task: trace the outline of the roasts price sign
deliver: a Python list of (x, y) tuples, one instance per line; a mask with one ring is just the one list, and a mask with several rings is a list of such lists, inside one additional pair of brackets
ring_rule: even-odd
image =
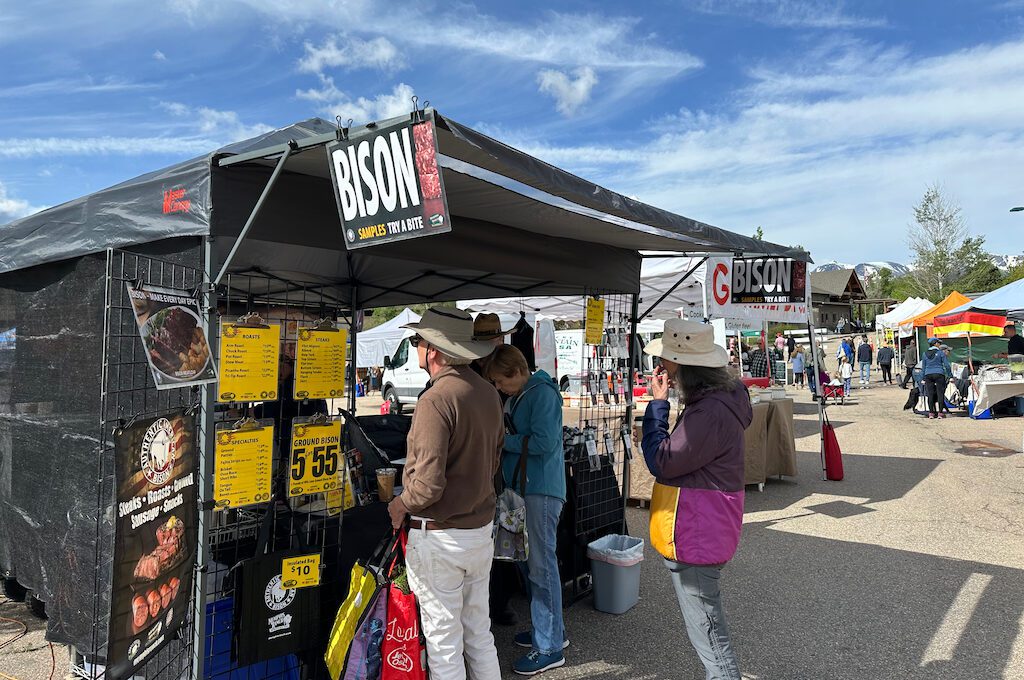
[(432, 113), (428, 113), (422, 122), (407, 121), (396, 125), (378, 128), (350, 140), (338, 141), (326, 146), (347, 248), (352, 249), (447, 232), (452, 229), (437, 154), (436, 130)]
[(191, 292), (152, 286), (138, 286), (127, 283), (127, 291), (157, 389), (169, 389), (212, 382), (218, 378), (201, 318), (199, 301)]
[(178, 410), (162, 416), (140, 420), (115, 433), (114, 449), (116, 486), (115, 527), (107, 676), (114, 680), (127, 677), (157, 654), (168, 641), (174, 640), (190, 609), (198, 520), (195, 419)]
[(586, 311), (585, 338), (586, 344), (597, 345), (601, 345), (604, 327), (605, 309), (605, 300), (596, 298), (588, 298), (586, 302)]
[(291, 466), (289, 478), (289, 497), (307, 494), (322, 493), (340, 488), (343, 457), (341, 447), (341, 420), (330, 420), (322, 423), (316, 422), (309, 418), (296, 418), (293, 422), (292, 431)]
[(226, 509), (266, 502), (271, 498), (274, 430), (272, 421), (260, 421), (260, 425), (238, 429), (221, 429), (216, 432), (214, 494), (217, 509)]
[(321, 555), (317, 553), (282, 559), (282, 588), (289, 589), (318, 586), (320, 582), (320, 565)]
[(332, 399), (341, 397), (344, 393), (347, 341), (347, 331), (340, 329), (321, 330), (308, 328), (298, 329), (296, 349), (294, 392), (294, 399)]
[(280, 345), (280, 325), (273, 325), (257, 327), (226, 323), (221, 327), (220, 348), (220, 380), (217, 400), (222, 403), (245, 401), (278, 400), (278, 369)]

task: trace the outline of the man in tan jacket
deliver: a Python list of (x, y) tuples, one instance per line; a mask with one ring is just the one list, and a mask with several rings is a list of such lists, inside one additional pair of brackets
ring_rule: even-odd
[(492, 527), (495, 511), (493, 479), (498, 465), (504, 430), (501, 402), (494, 388), (470, 368), (469, 363), (492, 352), (493, 343), (473, 341), (473, 319), (463, 310), (443, 308), (428, 309), (419, 322), (404, 326), (417, 332), (410, 343), (417, 348), (420, 366), (429, 372), (432, 382), (417, 402), (409, 435), (402, 494), (390, 503), (389, 511), (396, 530), (408, 519), (411, 523), (406, 558), (410, 586), (419, 600), (432, 680), (464, 680), (468, 674), (475, 680), (500, 680), (501, 676), (490, 623), (488, 601), (489, 576), (493, 554)]

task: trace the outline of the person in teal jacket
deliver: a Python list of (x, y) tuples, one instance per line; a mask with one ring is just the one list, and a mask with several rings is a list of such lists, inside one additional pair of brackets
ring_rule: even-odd
[(525, 357), (516, 347), (504, 345), (497, 348), (488, 361), (484, 372), (496, 388), (510, 397), (505, 405), (506, 431), (502, 461), (503, 479), (511, 487), (524, 450), (527, 456), (525, 493), (529, 548), (527, 566), (530, 586), (532, 630), (515, 635), (515, 643), (532, 651), (514, 662), (513, 669), (519, 675), (533, 675), (565, 664), (563, 649), (568, 646), (562, 614), (562, 589), (556, 554), (556, 536), (559, 519), (566, 497), (566, 486), (562, 437), (562, 397), (551, 376), (541, 369), (531, 375)]

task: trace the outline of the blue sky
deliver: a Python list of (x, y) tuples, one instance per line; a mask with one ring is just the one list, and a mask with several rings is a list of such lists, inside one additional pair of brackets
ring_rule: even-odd
[(646, 2), (390, 2), (362, 0), (172, 0), (87, 2), (0, 0), (0, 223), (275, 127), (314, 116), (362, 121), (406, 113), (414, 92), (448, 116), (610, 188), (697, 219), (747, 234), (760, 225), (770, 240), (808, 247), (817, 261), (909, 260), (905, 237), (914, 204), (935, 181), (962, 207), (971, 233), (985, 235), (991, 252), (1014, 255), (1024, 249), (1024, 214), (1007, 212), (1024, 201), (1024, 0), (922, 0), (839, 2), (804, 0), (650, 0)]

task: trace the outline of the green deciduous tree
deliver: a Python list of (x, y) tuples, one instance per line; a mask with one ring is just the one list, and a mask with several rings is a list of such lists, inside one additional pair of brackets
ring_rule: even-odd
[(945, 297), (959, 280), (979, 268), (979, 280), (985, 276), (979, 267), (990, 260), (984, 249), (984, 237), (968, 237), (966, 222), (961, 212), (961, 207), (942, 195), (940, 187), (936, 184), (928, 187), (920, 203), (913, 208), (915, 221), (908, 229), (908, 241), (914, 260), (910, 280), (914, 293), (937, 302)]

